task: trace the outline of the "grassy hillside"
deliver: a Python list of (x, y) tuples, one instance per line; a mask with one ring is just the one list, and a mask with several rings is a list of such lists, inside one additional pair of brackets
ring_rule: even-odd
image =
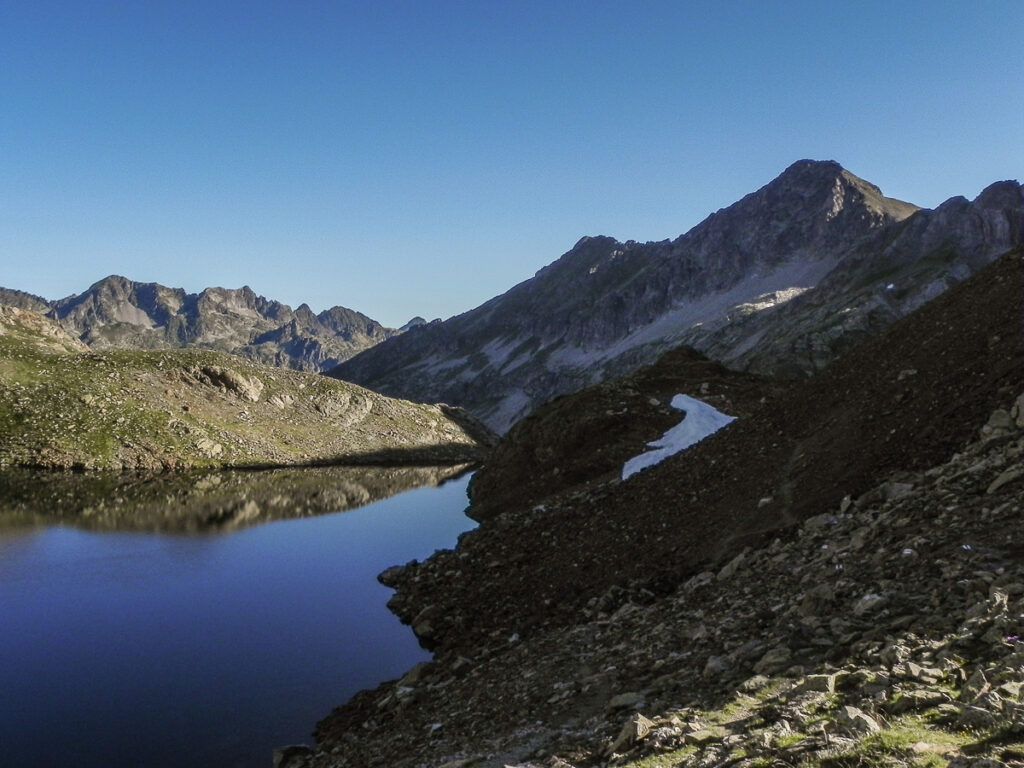
[(0, 466), (97, 469), (165, 469), (211, 466), (264, 466), (383, 461), (423, 462), (478, 459), (483, 453), (478, 439), (487, 437), (452, 409), (391, 399), (347, 383), (314, 375), (267, 367), (220, 352), (197, 350), (114, 350), (94, 354), (41, 315), (4, 306), (0, 310)]

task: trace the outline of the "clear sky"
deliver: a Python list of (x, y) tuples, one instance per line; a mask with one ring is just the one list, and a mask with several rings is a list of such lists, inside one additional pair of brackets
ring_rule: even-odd
[(646, 241), (671, 238), (772, 179), (797, 158), (834, 159), (891, 195), (931, 208), (955, 194), (972, 198), (993, 180), (1024, 177), (1024, 0), (899, 0), (844, 2), (787, 0), (631, 1), (389, 0), (0, 0), (0, 284), (55, 298), (79, 292), (109, 273), (188, 289), (249, 286), (267, 297), (320, 310), (339, 303), (396, 326), (414, 316), (447, 317), (469, 309), (530, 276), (588, 234)]

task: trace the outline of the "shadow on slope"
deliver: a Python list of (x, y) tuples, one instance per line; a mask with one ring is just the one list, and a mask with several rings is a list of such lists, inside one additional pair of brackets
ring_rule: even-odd
[(769, 539), (801, 520), (836, 506), (845, 495), (858, 496), (897, 470), (923, 468), (945, 460), (964, 445), (991, 411), (1020, 392), (1024, 381), (1021, 251), (1007, 255), (855, 350), (834, 365), (689, 450), (624, 482), (580, 490), (545, 506), (509, 509), (462, 537), (458, 549), (393, 573), (389, 583), (399, 591), (390, 605), (409, 623), (427, 606), (431, 606), (430, 636), (420, 638), (443, 653), (478, 646), (493, 637), (535, 633), (543, 627), (571, 624), (589, 602), (617, 585), (665, 593), (710, 563), (720, 562), (753, 542)]

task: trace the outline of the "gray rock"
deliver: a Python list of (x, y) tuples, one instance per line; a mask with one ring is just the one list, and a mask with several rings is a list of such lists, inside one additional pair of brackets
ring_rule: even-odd
[(608, 756), (631, 746), (649, 735), (654, 726), (653, 722), (639, 713), (636, 713), (624, 724), (619, 734), (607, 751)]
[(791, 662), (792, 654), (791, 650), (785, 646), (778, 646), (768, 651), (754, 666), (754, 671), (760, 674), (776, 674), (783, 671), (789, 667)]
[(636, 706), (644, 701), (644, 697), (642, 693), (636, 692), (626, 692), (617, 695), (610, 699), (607, 705), (607, 709), (612, 710), (627, 708)]
[(852, 609), (854, 614), (859, 617), (874, 612), (888, 603), (888, 599), (880, 594), (870, 593), (863, 596), (855, 602)]
[(1024, 475), (1024, 469), (1016, 466), (1015, 468), (1004, 471), (990, 484), (986, 490), (986, 494), (990, 495), (995, 493), (1005, 486), (1018, 480)]
[(731, 662), (727, 657), (721, 656), (710, 656), (706, 663), (703, 672), (703, 677), (712, 677), (717, 676), (729, 670), (732, 666)]
[(932, 708), (949, 701), (949, 697), (940, 692), (926, 689), (914, 689), (903, 693), (886, 706), (886, 711), (895, 714)]
[(973, 673), (963, 685), (960, 696), (960, 700), (966, 702), (972, 702), (991, 688), (984, 673), (979, 669)]
[(963, 708), (957, 720), (957, 726), (970, 729), (981, 729), (988, 728), (995, 724), (998, 720), (998, 715), (982, 707), (970, 705)]
[(881, 727), (875, 719), (870, 715), (855, 707), (847, 705), (840, 708), (837, 717), (837, 722), (848, 731), (855, 734), (865, 734), (874, 733), (880, 731)]
[(836, 689), (836, 675), (832, 674), (816, 674), (814, 675), (809, 675), (799, 682), (795, 690), (797, 692), (807, 692), (811, 691), (833, 693)]

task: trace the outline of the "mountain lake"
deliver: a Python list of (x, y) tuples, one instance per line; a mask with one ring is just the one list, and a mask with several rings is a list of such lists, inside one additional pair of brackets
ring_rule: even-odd
[[(476, 526), (465, 514), (469, 476), (424, 475), (440, 485), (408, 489), (408, 477), (393, 485), (399, 494), (377, 500), (374, 472), (391, 476), (403, 470), (346, 469), (345, 479), (320, 478), (318, 499), (337, 499), (324, 491), (345, 487), (349, 502), (328, 501), (340, 508), (370, 502), (343, 512), (305, 516), (311, 506), (281, 504), (280, 488), (256, 501), (232, 502), (180, 532), (174, 520), (154, 518), (152, 502), (144, 513), (111, 514), (109, 507), (84, 506), (50, 519), (22, 505), (0, 512), (0, 759), (2, 765), (63, 766), (270, 766), (274, 747), (311, 742), (315, 723), (358, 691), (397, 677), (430, 656), (385, 605), (392, 592), (375, 581), (380, 570), (454, 546), (459, 534)], [(208, 473), (192, 484), (194, 488), (234, 486), (236, 490), (259, 483), (258, 472), (227, 483)], [(255, 510), (294, 509), (266, 522)], [(0, 482), (0, 499), (8, 500), (10, 486)]]

